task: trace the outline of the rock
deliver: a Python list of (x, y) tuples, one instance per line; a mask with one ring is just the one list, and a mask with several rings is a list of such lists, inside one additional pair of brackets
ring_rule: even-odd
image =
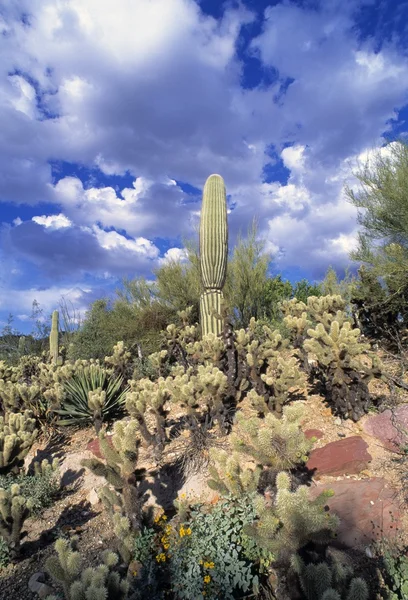
[(327, 504), (332, 512), (340, 516), (340, 525), (337, 538), (338, 543), (351, 547), (366, 546), (373, 541), (394, 537), (400, 524), (401, 514), (396, 496), (396, 492), (387, 481), (382, 478), (374, 478), (366, 480), (341, 480), (326, 484), (319, 483), (311, 488), (310, 494), (313, 499), (324, 490), (330, 489), (334, 490), (334, 497), (327, 499)]
[(368, 463), (372, 457), (367, 451), (368, 445), (360, 436), (352, 436), (328, 444), (321, 448), (316, 449), (311, 452), (310, 457), (306, 465), (308, 469), (315, 471), (314, 477), (318, 478), (322, 475), (339, 475), (359, 473), (362, 470), (367, 468)]
[(96, 488), (92, 488), (88, 495), (88, 500), (92, 506), (93, 506), (99, 503), (100, 501), (99, 497), (95, 489)]
[(40, 586), (37, 591), (39, 598), (44, 599), (49, 597), (50, 596), (54, 595), (54, 589), (44, 583), (41, 583)]
[[(97, 458), (102, 459), (104, 458), (101, 452), (100, 448), (99, 439), (97, 438), (95, 439), (90, 441), (87, 445), (87, 450), (93, 453)], [(105, 436), (107, 440), (110, 445), (113, 446), (112, 441), (112, 435), (109, 434)]]
[(39, 587), (45, 580), (45, 574), (42, 572), (35, 572), (30, 578), (28, 583), (28, 587), (31, 592), (36, 593)]
[(310, 439), (314, 437), (317, 439), (321, 439), (323, 436), (324, 435), (323, 432), (317, 429), (309, 429), (305, 431), (304, 434), (307, 439)]
[(343, 424), (341, 419), (340, 417), (336, 417), (334, 420), (334, 424), (338, 426), (341, 426)]
[(363, 428), (365, 432), (381, 441), (384, 446), (390, 450), (397, 450), (401, 444), (408, 444), (408, 403), (397, 407), (393, 412), (389, 409), (379, 414), (370, 416), (364, 421)]

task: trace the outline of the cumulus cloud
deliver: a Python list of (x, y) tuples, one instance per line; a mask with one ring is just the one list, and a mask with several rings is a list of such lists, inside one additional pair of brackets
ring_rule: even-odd
[[(32, 221), (47, 228), (54, 229), (59, 229), (72, 226), (72, 222), (64, 215), (61, 213), (57, 215), (51, 215), (47, 216), (45, 215), (32, 217)], [(21, 225), (22, 221), (16, 219), (14, 222), (15, 225)]]
[[(231, 241), (256, 217), (278, 269), (300, 268), (310, 275), (321, 276), (329, 264), (344, 267), (356, 236), (356, 210), (345, 201), (342, 186), (351, 179), (350, 163), (372, 146), (381, 144), (383, 131), (390, 129), (397, 110), (408, 102), (408, 59), (391, 40), (375, 49), (372, 38), (361, 39), (354, 17), (366, 0), (320, 2), (312, 10), (308, 3), (280, 2), (266, 8), (259, 33), (246, 50), (241, 28), (256, 17), (241, 7), (227, 9), (219, 20), (203, 14), (194, 0), (117, 0), (113, 12), (109, 0), (44, 0), (40, 2), (17, 0), (2, 9), (0, 45), (0, 116), (4, 143), (0, 151), (0, 200), (26, 204), (51, 203), (56, 209), (24, 221), (21, 217), (3, 232), (2, 258), (18, 271), (17, 256), (32, 263), (48, 278), (117, 277), (127, 274), (150, 276), (152, 267), (173, 258), (181, 258), (180, 238), (194, 231), (199, 216), (199, 198), (185, 184), (200, 188), (211, 171), (222, 173), (230, 198)], [(241, 86), (247, 57), (258, 59), (262, 68), (277, 73), (275, 82), (245, 89)], [(71, 174), (52, 178), (51, 163), (66, 161), (92, 170), (95, 180), (86, 184)], [(270, 147), (289, 171), (288, 182), (262, 181), (264, 166), (271, 162)], [(114, 188), (98, 181), (98, 173), (110, 176), (131, 175), (134, 184)], [(159, 249), (171, 247), (162, 257)]]

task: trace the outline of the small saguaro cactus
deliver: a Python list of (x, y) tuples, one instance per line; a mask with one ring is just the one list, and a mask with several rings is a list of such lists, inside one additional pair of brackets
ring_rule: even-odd
[(58, 338), (59, 318), (59, 314), (57, 310), (54, 310), (52, 316), (52, 325), (50, 334), (49, 338), (50, 346), (50, 353), (51, 359), (53, 364), (57, 365), (59, 362), (59, 342)]
[(225, 281), (227, 269), (228, 241), (227, 210), (225, 185), (223, 179), (220, 175), (213, 174), (207, 179), (204, 188), (200, 224), (200, 260), (202, 285), (204, 289), (200, 299), (200, 318), (203, 337), (210, 332), (217, 335), (221, 334), (223, 326), (221, 317), (222, 291)]

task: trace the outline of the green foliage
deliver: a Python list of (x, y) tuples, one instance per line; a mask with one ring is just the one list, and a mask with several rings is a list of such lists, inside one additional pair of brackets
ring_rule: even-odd
[[(62, 383), (64, 395), (60, 408), (55, 409), (55, 413), (65, 418), (58, 421), (59, 425), (86, 425), (91, 422), (100, 427), (102, 422), (111, 420), (122, 413), (128, 388), (124, 388), (123, 377), (111, 377), (108, 372), (97, 364), (91, 364), (76, 370), (69, 379)], [(95, 405), (96, 397), (91, 392), (98, 392), (98, 401)]]
[(83, 568), (81, 556), (77, 549), (77, 540), (75, 537), (70, 541), (60, 538), (55, 544), (56, 556), (49, 557), (46, 562), (46, 569), (52, 578), (62, 586), (66, 600), (124, 600), (128, 597), (129, 585), (114, 569), (118, 562), (118, 556), (110, 551), (102, 552), (102, 563), (94, 568)]
[(349, 564), (341, 562), (340, 558), (333, 557), (331, 563), (323, 562), (315, 564), (311, 563), (306, 566), (299, 555), (294, 555), (291, 560), (291, 566), (298, 575), (300, 584), (305, 600), (369, 600), (369, 590), (366, 582), (361, 578), (357, 578), (353, 576), (353, 569)]
[(397, 553), (389, 548), (386, 548), (381, 557), (384, 565), (383, 574), (389, 594), (386, 600), (405, 600), (408, 596), (408, 557), (406, 552), (399, 552)]
[(143, 540), (143, 551), (137, 550), (134, 557), (139, 561), (146, 560), (147, 551), (145, 547), (150, 545), (151, 561), (156, 563), (156, 579), (160, 581), (163, 572), (162, 584), (165, 590), (171, 588), (177, 600), (205, 599), (215, 600), (221, 597), (226, 600), (232, 600), (238, 593), (240, 597), (249, 597), (258, 591), (258, 569), (246, 555), (246, 542), (252, 551), (251, 544), (243, 532), (245, 526), (253, 521), (255, 513), (250, 496), (239, 500), (225, 499), (214, 505), (196, 504), (179, 513), (169, 525), (165, 525), (155, 539), (149, 530)]
[[(367, 310), (373, 308), (376, 313), (375, 325), (381, 327), (381, 336), (396, 344), (395, 336), (407, 326), (408, 310), (408, 286), (406, 276), (408, 265), (408, 213), (406, 200), (408, 192), (408, 144), (402, 140), (388, 144), (385, 148), (374, 151), (364, 164), (359, 166), (354, 174), (360, 184), (356, 190), (346, 187), (345, 192), (350, 202), (360, 210), (358, 219), (361, 226), (358, 249), (351, 253), (351, 259), (364, 263), (370, 270), (372, 279), (377, 281), (384, 287), (385, 295), (383, 300), (377, 292), (373, 298), (367, 293), (364, 298)], [(359, 291), (370, 291), (367, 280)], [(381, 311), (385, 311), (384, 320), (381, 319)]]
[[(292, 297), (301, 302), (306, 303), (308, 298), (312, 296), (318, 297), (322, 295), (321, 287), (319, 284), (315, 284), (309, 283), (306, 279), (302, 279), (294, 284), (293, 290)], [(281, 299), (284, 300), (284, 298)]]
[(271, 297), (272, 286), (268, 287), (268, 270), (271, 256), (265, 251), (265, 243), (258, 238), (256, 221), (254, 221), (249, 229), (246, 238), (239, 236), (229, 265), (225, 289), (227, 304), (233, 315), (234, 325), (238, 328), (247, 328), (252, 317), (258, 319), (264, 317), (266, 310), (271, 309), (268, 305), (268, 293)]

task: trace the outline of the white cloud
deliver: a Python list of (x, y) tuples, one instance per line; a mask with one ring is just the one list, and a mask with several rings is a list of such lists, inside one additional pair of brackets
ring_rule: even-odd
[(160, 260), (160, 262), (165, 264), (171, 262), (185, 262), (188, 258), (188, 251), (184, 248), (180, 248), (174, 247), (168, 249)]
[(115, 231), (111, 231), (107, 232), (94, 225), (92, 229), (101, 247), (107, 250), (117, 250), (117, 249), (129, 251), (151, 259), (157, 258), (159, 254), (159, 250), (151, 241), (141, 237), (134, 239), (128, 239)]
[[(51, 215), (47, 216), (45, 215), (32, 217), (32, 221), (38, 224), (43, 225), (47, 230), (48, 228), (55, 229), (59, 229), (68, 227), (72, 226), (72, 222), (63, 214), (61, 213), (57, 215)], [(21, 219), (19, 223), (21, 225)]]

